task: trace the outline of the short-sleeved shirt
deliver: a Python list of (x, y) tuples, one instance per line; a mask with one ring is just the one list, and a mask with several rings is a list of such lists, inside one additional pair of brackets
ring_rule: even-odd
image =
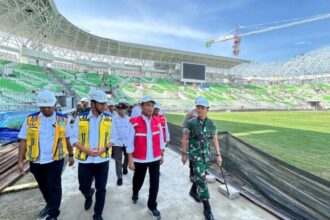
[[(55, 111), (54, 114), (49, 117), (44, 116), (41, 112), (39, 113), (40, 117), (40, 124), (39, 143), (40, 151), (38, 160), (33, 162), (36, 163), (45, 164), (53, 161), (53, 156), (52, 151), (54, 143), (55, 129), (56, 119), (56, 115)], [(24, 122), (18, 135), (19, 139), (27, 139), (27, 117)], [(65, 137), (69, 137), (71, 133), (71, 128), (69, 120), (67, 120), (66, 130), (65, 135)]]
[(184, 128), (184, 133), (189, 133), (189, 155), (191, 159), (202, 158), (205, 162), (209, 161), (209, 157), (210, 145), (213, 139), (214, 135), (217, 135), (217, 130), (214, 122), (206, 117), (204, 120), (197, 118), (195, 119), (191, 119), (191, 120), (187, 122), (186, 128)]
[(117, 143), (116, 141), (115, 146), (123, 146), (127, 147), (128, 146), (129, 132), (130, 121), (130, 117), (126, 115), (123, 117), (122, 117), (118, 114), (112, 118), (113, 122), (113, 125), (116, 129), (118, 138), (117, 139)]
[[(90, 149), (91, 148), (98, 148), (99, 140), (99, 125), (101, 121), (102, 117), (102, 113), (96, 117), (92, 114), (91, 110), (88, 115), (89, 121), (89, 135), (88, 140)], [(72, 145), (78, 142), (79, 142), (79, 118), (78, 116), (75, 120), (72, 130), (70, 138), (70, 141)], [(83, 160), (78, 160), (79, 163), (100, 163), (105, 162), (110, 160), (110, 158), (102, 158), (99, 156), (94, 157), (92, 156), (88, 156), (86, 160), (82, 161)], [(110, 132), (110, 142), (115, 143), (117, 142), (117, 133), (113, 121), (112, 124)]]

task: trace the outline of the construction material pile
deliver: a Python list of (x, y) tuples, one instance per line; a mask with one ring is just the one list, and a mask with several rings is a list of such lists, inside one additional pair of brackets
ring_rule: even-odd
[[(6, 146), (0, 146), (0, 192), (2, 191), (8, 186), (14, 182), (19, 178), (23, 176), (16, 171), (18, 159), (17, 160), (18, 155), (18, 148), (17, 144), (10, 144)], [(27, 171), (29, 168), (29, 164), (25, 161), (24, 171)]]

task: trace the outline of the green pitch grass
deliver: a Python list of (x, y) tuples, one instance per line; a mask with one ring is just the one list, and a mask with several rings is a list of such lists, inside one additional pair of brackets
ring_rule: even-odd
[[(209, 118), (215, 121), (219, 131), (227, 131), (240, 138), (250, 144), (286, 162), (330, 181), (330, 111), (326, 112), (237, 112), (209, 113)], [(181, 126), (185, 114), (180, 113), (167, 114), (168, 121)]]

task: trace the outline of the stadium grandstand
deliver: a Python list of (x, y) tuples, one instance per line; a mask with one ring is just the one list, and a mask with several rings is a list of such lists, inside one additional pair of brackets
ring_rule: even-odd
[[(273, 63), (254, 63), (244, 60), (163, 48), (127, 43), (100, 37), (87, 32), (75, 26), (59, 13), (53, 1), (39, 1), (37, 9), (34, 3), (17, 1), (10, 2), (4, 1), (0, 8), (2, 18), (0, 40), (0, 70), (2, 75), (1, 82), (1, 101), (8, 104), (0, 106), (4, 110), (26, 109), (32, 102), (33, 92), (46, 88), (50, 89), (60, 96), (68, 95), (77, 100), (87, 95), (92, 88), (101, 87), (108, 90), (117, 99), (125, 97), (135, 102), (144, 94), (151, 94), (156, 98), (164, 101), (166, 110), (187, 110), (196, 96), (204, 96), (210, 99), (215, 110), (248, 109), (309, 109), (314, 108), (309, 101), (316, 100), (320, 102), (320, 108), (328, 108), (330, 100), (329, 88), (328, 84), (330, 80), (330, 49), (326, 48), (301, 55), (285, 62)], [(180, 79), (181, 66), (182, 62), (202, 64), (206, 66), (206, 81), (185, 84)], [(67, 103), (72, 108), (75, 103)], [(19, 11), (13, 12), (17, 8), (19, 4)], [(20, 22), (23, 17), (25, 22)], [(21, 101), (18, 105), (17, 100)]]
[[(176, 112), (181, 116), (193, 107), (197, 96), (201, 96), (210, 101), (213, 112), (269, 111), (314, 111), (330, 109), (330, 47), (323, 48), (297, 56), (285, 61), (261, 63), (248, 60), (152, 46), (130, 43), (95, 35), (73, 24), (58, 11), (54, 0), (0, 0), (0, 128), (16, 128), (21, 126), (27, 114), (37, 110), (36, 101), (36, 93), (46, 89), (51, 91), (56, 95), (61, 111), (71, 114), (82, 97), (88, 97), (91, 91), (98, 89), (105, 91), (109, 100), (118, 101), (124, 97), (130, 104), (138, 103), (143, 96), (150, 95), (161, 103), (163, 111), (167, 113)], [(239, 189), (244, 200), (234, 203), (221, 195), (221, 201), (217, 198), (212, 198), (222, 210), (231, 209), (240, 210), (234, 215), (229, 211), (215, 214), (226, 219), (327, 219), (329, 204), (323, 201), (329, 198), (329, 169), (322, 171), (323, 177), (315, 176), (275, 157), (270, 156), (227, 132), (222, 132), (219, 136), (225, 153), (224, 160), (230, 161), (224, 167), (228, 175), (234, 178), (228, 181), (235, 189)], [(74, 215), (80, 215), (75, 208), (80, 207), (77, 201), (78, 187), (70, 185), (77, 170), (72, 169), (63, 171), (64, 201), (62, 219), (75, 219)], [(180, 150), (182, 127), (178, 126), (181, 122), (170, 124), (173, 149), (169, 152), (171, 159), (181, 160), (174, 152)], [(238, 132), (242, 137), (257, 134), (261, 136), (277, 132), (275, 125), (270, 124), (275, 127), (263, 127), (261, 131)], [(139, 219), (148, 219), (144, 214), (135, 209), (136, 213), (129, 212), (124, 217), (117, 213), (105, 212), (116, 219), (135, 219), (137, 213)], [(189, 183), (181, 179), (189, 170), (178, 170), (178, 187), (186, 188)], [(180, 197), (171, 196), (176, 193), (169, 189), (159, 197), (179, 202)], [(224, 178), (220, 176), (218, 168), (213, 164), (209, 172), (217, 177), (217, 181), (224, 182)], [(235, 174), (245, 177), (252, 190), (240, 186), (239, 178), (235, 179)], [(162, 178), (170, 177), (169, 173), (177, 169), (173, 163), (161, 173)], [(195, 213), (196, 207), (184, 206), (193, 212), (196, 218), (189, 218), (185, 215), (178, 215), (180, 219), (201, 219), (199, 215)], [(178, 219), (175, 213), (165, 215), (168, 219)], [(213, 185), (210, 189), (215, 196), (219, 189)], [(254, 163), (264, 169), (246, 168)], [(272, 172), (284, 176), (279, 180), (272, 176)], [(301, 185), (306, 186), (308, 193), (298, 190)], [(115, 195), (113, 199), (120, 202), (122, 197)], [(234, 164), (239, 160), (244, 166), (239, 167)], [(172, 208), (160, 205), (169, 213)], [(115, 210), (121, 210), (121, 206), (116, 203)], [(73, 198), (72, 211), (69, 202)], [(132, 192), (123, 190), (123, 194)], [(78, 219), (89, 219), (85, 216)], [(1, 208), (6, 207), (3, 202)], [(167, 180), (166, 184), (172, 183)]]
[[(25, 104), (30, 105), (32, 92), (46, 88), (63, 95), (65, 91), (77, 99), (88, 94), (91, 88), (99, 86), (113, 86), (118, 99), (123, 96), (135, 101), (144, 94), (152, 94), (159, 99), (168, 99), (168, 105), (163, 106), (169, 110), (180, 110), (187, 109), (193, 102), (194, 97), (200, 95), (210, 98), (215, 109), (265, 109), (269, 108), (278, 109), (310, 109), (309, 100), (319, 100), (323, 109), (329, 106), (329, 95), (328, 91), (330, 50), (326, 48), (299, 56), (286, 62), (260, 64), (237, 59), (221, 57), (140, 45), (135, 45), (103, 38), (88, 33), (73, 25), (58, 13), (54, 5), (51, 1), (41, 7), (47, 7), (46, 13), (40, 15), (37, 11), (29, 12), (29, 4), (23, 4), (22, 14), (10, 14), (7, 7), (7, 11), (3, 11), (2, 16), (8, 16), (10, 23), (2, 22), (1, 45), (1, 57), (0, 70), (2, 74), (1, 82), (3, 86), (2, 91), (1, 102), (5, 102), (11, 97), (14, 102), (21, 100), (20, 105), (8, 103), (4, 106), (0, 106), (6, 110), (24, 108)], [(206, 81), (202, 83), (197, 83), (186, 85), (180, 82), (180, 66), (182, 62), (200, 63), (206, 65)], [(17, 28), (19, 17), (28, 16), (30, 23), (21, 28)], [(37, 25), (39, 30), (33, 30), (33, 20), (44, 20), (45, 23)], [(39, 46), (42, 52), (32, 49), (35, 45)], [(41, 26), (48, 27), (54, 27), (50, 30), (42, 30)], [(47, 36), (40, 37), (41, 32), (47, 32)], [(65, 90), (63, 84), (67, 84), (70, 89)], [(41, 80), (35, 84), (36, 78)]]

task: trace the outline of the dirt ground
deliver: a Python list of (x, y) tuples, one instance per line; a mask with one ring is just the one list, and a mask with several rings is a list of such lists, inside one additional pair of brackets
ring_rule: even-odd
[[(32, 189), (23, 191), (4, 194), (0, 194), (0, 210), (2, 210), (0, 213), (0, 220), (10, 220), (14, 219), (21, 220), (27, 220), (36, 219), (36, 216), (43, 207), (45, 205), (41, 194), (39, 189)], [(17, 185), (25, 183), (36, 182), (32, 174), (28, 172), (24, 177), (17, 181), (14, 185)]]

